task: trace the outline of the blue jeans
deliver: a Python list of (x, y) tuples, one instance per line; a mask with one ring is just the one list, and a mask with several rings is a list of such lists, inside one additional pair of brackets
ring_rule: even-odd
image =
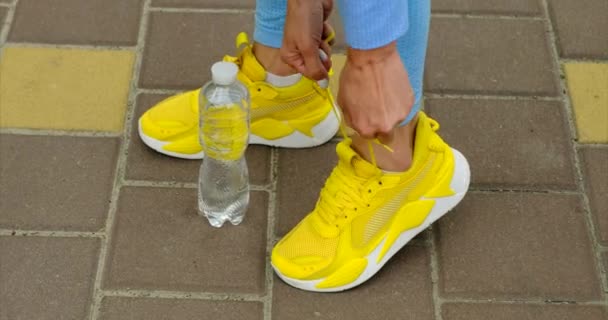
[[(402, 125), (406, 124), (413, 119), (420, 109), (423, 92), (423, 80), (426, 50), (428, 42), (428, 36), (430, 20), (430, 0), (414, 0), (408, 2), (407, 12), (402, 13), (409, 23), (406, 33), (401, 36), (397, 39), (397, 47), (401, 58), (406, 68), (415, 96), (415, 102), (410, 112)], [(254, 40), (269, 47), (280, 48), (282, 41), (286, 10), (286, 0), (257, 0), (256, 5)], [(371, 19), (365, 23), (382, 23), (383, 21), (375, 21)], [(387, 24), (386, 29), (392, 26)]]

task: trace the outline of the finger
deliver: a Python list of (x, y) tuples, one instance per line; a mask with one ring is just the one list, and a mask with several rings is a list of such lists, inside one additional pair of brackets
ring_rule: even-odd
[(334, 3), (333, 4), (333, 0), (326, 0), (324, 1), (323, 2), (323, 12), (324, 20), (330, 19), (329, 18), (332, 12)]
[(321, 59), (323, 64), (325, 68), (325, 70), (330, 70), (332, 66), (331, 55), (331, 48), (327, 43), (323, 42), (322, 42), (320, 46)]
[(304, 74), (305, 70), (306, 72), (306, 67), (301, 55), (296, 52), (290, 52), (287, 50), (283, 50), (283, 48), (280, 52), (280, 56), (282, 61), (286, 64), (290, 66), (300, 73)]
[(395, 130), (392, 130), (388, 133), (380, 133), (377, 135), (377, 139), (383, 144), (386, 145), (390, 145), (393, 141), (395, 136), (394, 131)]
[(305, 50), (302, 50), (301, 54), (303, 57), (305, 69), (302, 74), (307, 77), (314, 80), (321, 80), (327, 78), (328, 76), (327, 70), (321, 60), (317, 46), (310, 48), (310, 47)]
[(322, 37), (324, 42), (328, 43), (330, 46), (335, 44), (335, 31), (333, 27), (333, 26), (326, 21), (323, 26), (323, 33)]

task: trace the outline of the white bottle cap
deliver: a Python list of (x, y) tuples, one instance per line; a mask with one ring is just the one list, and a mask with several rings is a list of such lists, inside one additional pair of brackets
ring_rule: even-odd
[(221, 62), (217, 62), (213, 64), (211, 68), (212, 76), (212, 81), (219, 85), (229, 85), (235, 82), (238, 72), (238, 66), (231, 62), (227, 62), (223, 61)]

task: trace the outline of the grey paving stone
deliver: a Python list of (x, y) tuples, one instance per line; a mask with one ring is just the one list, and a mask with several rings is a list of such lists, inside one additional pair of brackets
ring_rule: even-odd
[(244, 222), (239, 226), (235, 227), (228, 224), (220, 229), (212, 228), (204, 218), (196, 214), (196, 189), (160, 188), (134, 188), (126, 187), (121, 190), (116, 217), (113, 236), (110, 246), (104, 288), (126, 288), (189, 291), (259, 293), (264, 290), (264, 282), (266, 247), (267, 194), (260, 192), (252, 192), (249, 209)]
[(329, 143), (320, 147), (311, 149), (291, 150), (279, 150), (279, 157), (278, 178), (277, 195), (277, 212), (278, 226), (277, 235), (284, 235), (314, 208), (320, 192), (328, 176), (337, 163), (337, 157), (335, 151), (335, 143)]
[(85, 319), (88, 313), (96, 271), (99, 246), (99, 240), (90, 238), (65, 238), (15, 237), (0, 237), (0, 319), (12, 320), (47, 319), (51, 320), (60, 319)]
[(427, 99), (424, 106), (431, 116), (438, 120), (441, 125), (440, 134), (453, 147), (461, 151), (470, 162), (473, 186), (489, 188), (554, 189), (561, 190), (576, 190), (575, 184), (572, 147), (561, 103), (544, 101), (447, 99)]
[(228, 8), (236, 8), (240, 9), (253, 8), (255, 7), (255, 0), (152, 0), (151, 6), (156, 7), (166, 7), (189, 8), (217, 8), (221, 9)]
[(324, 319), (340, 320), (345, 319), (357, 320), (380, 319), (387, 320), (406, 319), (429, 320), (433, 319), (432, 290), (429, 259), (427, 249), (415, 246), (407, 246), (390, 261), (372, 279), (358, 287), (338, 294), (323, 294), (308, 292), (290, 287), (275, 276), (274, 284), (272, 314), (275, 320)]
[(438, 229), (438, 251), (441, 294), (445, 297), (455, 297), (481, 299), (503, 298), (508, 299), (536, 299), (566, 301), (600, 300), (602, 296), (599, 279), (585, 222), (585, 216), (580, 197), (568, 195), (517, 193), (470, 193), (455, 210), (440, 221)]
[(14, 229), (96, 231), (105, 225), (113, 183), (118, 149), (118, 140), (111, 138), (93, 138), (38, 136), (0, 135), (0, 209), (0, 228)]
[(480, 14), (500, 14), (524, 16), (535, 16), (541, 14), (541, 6), (539, 0), (512, 0), (508, 1), (500, 0), (432, 0), (432, 12), (449, 13)]
[(432, 18), (429, 45), (427, 56), (425, 86), (428, 91), (442, 93), (489, 94), (546, 95), (554, 96), (558, 94), (557, 76), (548, 47), (543, 21), (501, 19), (453, 18)]
[[(126, 178), (136, 180), (168, 181), (191, 182), (198, 182), (199, 170), (201, 162), (197, 160), (187, 160), (166, 156), (159, 153), (146, 146), (141, 140), (138, 134), (137, 125), (138, 120), (144, 112), (168, 96), (167, 95), (145, 94), (138, 95), (135, 114), (132, 120), (132, 126), (126, 169)], [(251, 145), (247, 149), (246, 157), (249, 169), (250, 181), (253, 184), (261, 185), (269, 182), (270, 155), (270, 148), (265, 146)]]
[(124, 1), (120, 0), (20, 0), (18, 2), (9, 38), (10, 41), (22, 41), (59, 44), (88, 44), (111, 45), (136, 45), (143, 0)]
[(603, 307), (595, 306), (578, 306), (556, 305), (537, 305), (515, 304), (491, 304), (487, 303), (473, 304), (467, 304), (447, 303), (442, 306), (443, 320), (484, 320), (488, 319), (497, 320), (510, 320), (514, 319), (525, 320), (604, 320), (608, 315)]
[(595, 223), (598, 233), (600, 242), (605, 245), (608, 245), (608, 148), (583, 147), (580, 151), (582, 170), (586, 184), (586, 189), (589, 200), (591, 212), (595, 218)]
[(176, 89), (195, 88), (200, 86), (210, 79), (210, 68), (213, 63), (222, 59), (225, 54), (235, 55), (237, 52), (234, 39), (240, 31), (247, 31), (252, 41), (253, 21), (253, 14), (245, 13), (238, 14), (228, 13), (171, 13), (153, 12), (150, 16), (140, 78), (140, 86), (147, 88), (157, 88)]
[(105, 320), (160, 320), (171, 319), (188, 320), (211, 319), (234, 320), (259, 320), (263, 319), (263, 303), (254, 302), (215, 301), (168, 299), (140, 298), (126, 298), (108, 297), (103, 299), (100, 319)]
[[(4, 25), (7, 13), (8, 13), (8, 8), (4, 7), (0, 7), (0, 25)], [(0, 3), (2, 3), (1, 0)]]
[(554, 27), (558, 38), (558, 44), (561, 56), (571, 58), (608, 58), (608, 37), (606, 37), (606, 30), (608, 30), (608, 2), (604, 0), (590, 0), (580, 1), (558, 0), (548, 0), (549, 9)]

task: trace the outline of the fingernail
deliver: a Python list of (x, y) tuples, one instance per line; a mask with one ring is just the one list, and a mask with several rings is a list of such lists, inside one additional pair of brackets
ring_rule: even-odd
[(319, 51), (320, 59), (324, 62), (328, 60), (328, 57), (326, 53), (321, 49), (319, 49)]
[[(322, 88), (325, 89), (328, 87), (329, 83), (328, 78), (317, 81), (318, 85)], [(319, 49), (319, 53), (320, 59), (324, 62), (328, 60), (328, 57), (326, 53), (321, 49)]]

